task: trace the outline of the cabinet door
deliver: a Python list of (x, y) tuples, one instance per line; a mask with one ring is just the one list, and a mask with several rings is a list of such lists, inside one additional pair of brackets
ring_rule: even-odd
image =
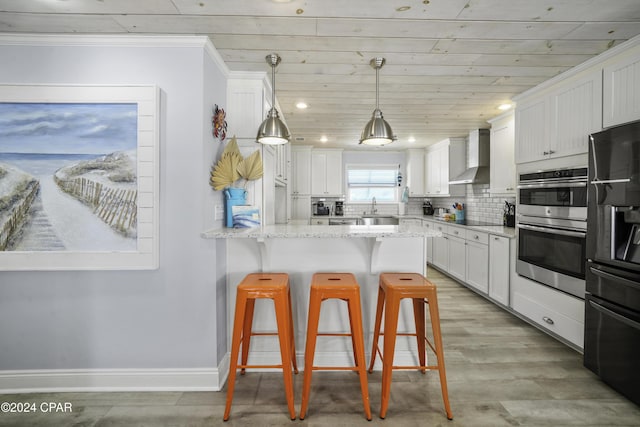
[(448, 145), (438, 150), (438, 163), (440, 167), (438, 178), (438, 193), (444, 195), (449, 195), (449, 175), (450, 167), (449, 163), (450, 159), (449, 154), (449, 147)]
[(327, 153), (317, 152), (312, 152), (311, 157), (311, 194), (317, 196), (325, 196), (327, 192), (326, 187), (327, 157)]
[(548, 116), (547, 97), (535, 102), (518, 107), (515, 112), (516, 142), (516, 152), (515, 150), (516, 163), (523, 163), (543, 159), (548, 156)]
[(563, 84), (561, 88), (551, 95), (551, 105), (550, 144), (548, 154), (552, 157), (560, 157), (588, 152), (588, 136), (592, 133), (602, 130), (602, 80), (600, 72), (594, 72), (582, 78)]
[(338, 151), (331, 151), (326, 153), (326, 173), (325, 171), (326, 187), (325, 191), (327, 195), (340, 196), (344, 195), (343, 186), (342, 157), (342, 153)]
[[(603, 74), (603, 127), (608, 127), (640, 119), (640, 57), (638, 53), (626, 56), (604, 67)], [(638, 48), (635, 49), (636, 53)]]
[(307, 195), (311, 194), (311, 177), (310, 173), (311, 169), (311, 149), (308, 147), (304, 148), (293, 148), (291, 154), (292, 159), (291, 163), (292, 175), (292, 194), (297, 195)]
[[(446, 189), (444, 192), (442, 183), (444, 174), (446, 173), (447, 178), (447, 188), (448, 190), (448, 146), (441, 146), (425, 152), (425, 191), (426, 195), (437, 196), (442, 196), (446, 195)], [(445, 167), (444, 161), (447, 162)]]
[(264, 117), (264, 99), (263, 97), (264, 85), (262, 80), (238, 79), (230, 78), (227, 84), (227, 114), (226, 119), (230, 133), (235, 135), (240, 139), (251, 139), (255, 140), (256, 132)]
[(473, 241), (467, 241), (466, 250), (467, 257), (466, 270), (466, 282), (470, 285), (484, 293), (488, 293), (488, 272), (489, 250), (487, 245)]
[(422, 197), (425, 193), (425, 151), (421, 149), (409, 149), (407, 152), (407, 184), (410, 196), (417, 197)]
[(515, 141), (515, 126), (513, 114), (509, 114), (499, 121), (492, 121), (490, 140), (490, 187), (489, 192), (497, 194), (515, 194), (516, 177), (514, 153)]
[[(429, 264), (433, 264), (434, 238), (430, 237), (429, 236), (426, 240), (427, 244), (427, 261)], [(429, 230), (433, 230), (433, 225), (428, 221), (422, 221), (422, 226), (427, 229)]]
[(308, 196), (292, 196), (292, 205), (291, 209), (292, 219), (292, 223), (301, 223), (308, 224), (311, 216), (311, 197), (307, 195)]
[[(439, 268), (445, 272), (448, 270), (448, 239), (445, 233), (441, 236), (435, 237), (432, 238), (433, 244), (433, 265)], [(442, 225), (436, 224), (434, 226), (435, 231), (446, 233), (446, 226)]]
[(509, 306), (509, 294), (510, 240), (509, 238), (491, 235), (489, 242), (489, 296), (498, 302), (506, 306)]
[(452, 236), (448, 236), (448, 273), (461, 281), (466, 281), (466, 266), (467, 260), (465, 247), (466, 243), (464, 239)]

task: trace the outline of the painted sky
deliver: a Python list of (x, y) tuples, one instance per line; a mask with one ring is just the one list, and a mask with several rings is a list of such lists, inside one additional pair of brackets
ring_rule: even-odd
[(137, 104), (109, 104), (39, 103), (0, 103), (0, 152), (11, 153), (35, 153), (52, 154), (56, 153), (75, 154), (101, 154), (133, 149), (137, 148)]

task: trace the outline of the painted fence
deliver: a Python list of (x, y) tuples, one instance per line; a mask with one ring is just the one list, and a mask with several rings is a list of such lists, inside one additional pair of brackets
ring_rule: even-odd
[(35, 198), (38, 193), (40, 186), (38, 181), (35, 180), (30, 182), (25, 193), (25, 197), (15, 204), (13, 211), (4, 224), (1, 225), (0, 234), (0, 251), (5, 251), (15, 233), (21, 230), (22, 224), (26, 221), (28, 213)]
[(137, 226), (136, 222), (137, 216), (137, 189), (123, 189), (113, 188), (83, 177), (67, 180), (63, 180), (55, 177), (56, 183), (62, 190), (76, 198), (92, 208), (94, 213), (103, 221), (120, 233), (126, 236), (136, 235)]

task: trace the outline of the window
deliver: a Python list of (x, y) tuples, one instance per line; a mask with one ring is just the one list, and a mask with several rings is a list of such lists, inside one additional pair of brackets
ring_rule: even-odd
[(377, 202), (398, 202), (397, 182), (398, 176), (398, 165), (347, 165), (347, 179), (348, 201), (357, 203), (360, 202), (370, 202), (374, 196)]

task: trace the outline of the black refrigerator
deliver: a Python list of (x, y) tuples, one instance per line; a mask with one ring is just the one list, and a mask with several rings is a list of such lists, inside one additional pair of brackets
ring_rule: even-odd
[(584, 365), (598, 375), (605, 382), (635, 403), (640, 405), (640, 121), (607, 129), (589, 136), (589, 175), (585, 315)]

